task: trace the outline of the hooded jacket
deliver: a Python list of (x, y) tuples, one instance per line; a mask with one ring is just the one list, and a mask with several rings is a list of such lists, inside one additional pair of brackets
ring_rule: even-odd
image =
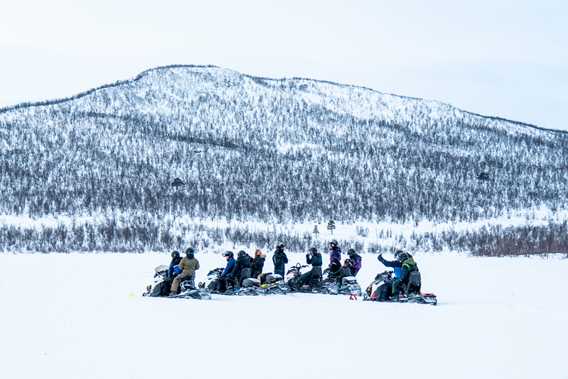
[(227, 262), (226, 266), (221, 275), (222, 278), (229, 278), (233, 276), (234, 271), (236, 264), (234, 257), (230, 257), (227, 261)]
[(360, 271), (362, 264), (362, 257), (358, 254), (354, 254), (350, 255), (351, 266), (350, 267), (352, 276), (356, 276), (359, 271)]
[(321, 267), (323, 263), (322, 257), (320, 253), (316, 252), (316, 253), (306, 255), (306, 262), (314, 267)]
[(276, 267), (282, 267), (286, 264), (288, 263), (288, 259), (283, 249), (277, 249), (274, 254), (272, 259), (275, 266)]
[(264, 269), (265, 256), (259, 255), (261, 256), (256, 256), (253, 258), (252, 265), (252, 269), (251, 274), (253, 278), (257, 278), (261, 273), (262, 275), (263, 267)]
[(179, 275), (186, 276), (190, 276), (194, 274), (200, 267), (199, 263), (197, 259), (193, 258), (184, 257), (180, 262), (179, 265), (182, 270), (181, 274)]
[(335, 264), (341, 266), (341, 249), (338, 247), (334, 247), (329, 250), (330, 260), (330, 266)]

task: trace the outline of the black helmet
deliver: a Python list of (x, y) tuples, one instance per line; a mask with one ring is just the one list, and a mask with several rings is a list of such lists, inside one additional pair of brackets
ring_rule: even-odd
[(403, 262), (411, 257), (411, 255), (409, 253), (401, 252), (397, 255), (395, 255), (396, 259), (400, 262)]
[(232, 251), (226, 251), (221, 255), (224, 257), (233, 257), (234, 255)]
[(246, 252), (244, 250), (241, 250), (238, 252), (238, 256), (241, 257), (246, 255)]
[(338, 243), (337, 240), (333, 239), (335, 240), (330, 241), (329, 245), (335, 248), (336, 247), (338, 247)]
[(317, 249), (315, 247), (311, 247), (309, 250), (309, 253), (314, 254), (318, 253), (317, 252)]
[(171, 253), (171, 257), (174, 258), (180, 257), (180, 253), (178, 251), (174, 251)]
[(285, 244), (281, 243), (280, 243), (276, 246), (278, 250), (279, 249), (283, 249), (285, 248)]

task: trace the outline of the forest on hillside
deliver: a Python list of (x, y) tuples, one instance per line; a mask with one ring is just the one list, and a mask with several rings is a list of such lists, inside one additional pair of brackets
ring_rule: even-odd
[[(356, 90), (348, 93), (354, 111), (345, 112), (347, 102), (333, 91), (319, 94), (326, 102), (298, 96), (298, 91), (308, 91), (302, 81), (268, 85), (261, 80), (194, 74), (183, 80), (166, 70), (141, 81), (109, 87), (76, 99), (39, 106), (24, 106), (0, 112), (0, 214), (36, 217), (51, 215), (111, 217), (114, 211), (132, 215), (131, 224), (136, 225), (135, 214), (152, 214), (156, 219), (173, 214), (205, 219), (252, 220), (275, 223), (333, 219), (346, 224), (362, 220), (402, 222), (425, 219), (436, 221), (473, 221), (500, 216), (512, 210), (540, 207), (564, 210), (568, 205), (568, 135), (529, 128), (470, 115), (457, 117), (457, 111), (449, 111), (435, 118), (420, 105), (412, 105), (414, 111), (389, 118), (374, 117), (362, 118), (360, 109), (367, 100)], [(12, 246), (6, 239), (29, 240), (23, 237), (3, 237), (0, 247)], [(136, 239), (143, 243), (142, 232)], [(149, 227), (144, 234), (153, 235)]]

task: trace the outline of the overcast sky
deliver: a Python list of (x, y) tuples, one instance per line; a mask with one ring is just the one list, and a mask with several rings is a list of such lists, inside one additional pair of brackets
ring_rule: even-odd
[(0, 15), (0, 106), (66, 96), (103, 84), (129, 78), (150, 67), (171, 64), (212, 64), (254, 75), (277, 77), (301, 76), (367, 86), (385, 92), (441, 100), (470, 111), (533, 123), (544, 127), (568, 130), (567, 114), (568, 100), (568, 1), (542, 0), (372, 0), (366, 1), (312, 0), (222, 0), (181, 1), (167, 0), (92, 0), (3, 0)]

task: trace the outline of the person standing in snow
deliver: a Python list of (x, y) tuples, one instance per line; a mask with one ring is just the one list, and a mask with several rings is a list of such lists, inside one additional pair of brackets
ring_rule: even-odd
[(185, 279), (189, 279), (193, 278), (196, 271), (200, 268), (198, 260), (194, 256), (195, 251), (191, 247), (186, 250), (186, 256), (180, 261), (179, 266), (182, 271), (174, 279), (171, 286), (170, 291), (170, 295), (175, 295), (178, 291), (180, 283)]
[(285, 265), (288, 263), (288, 259), (284, 251), (285, 245), (283, 244), (278, 244), (272, 259), (274, 264), (274, 273), (277, 274), (281, 275), (283, 278), (285, 275)]
[(253, 259), (252, 264), (251, 277), (256, 278), (258, 278), (262, 273), (266, 256), (260, 249), (256, 249), (254, 258)]

